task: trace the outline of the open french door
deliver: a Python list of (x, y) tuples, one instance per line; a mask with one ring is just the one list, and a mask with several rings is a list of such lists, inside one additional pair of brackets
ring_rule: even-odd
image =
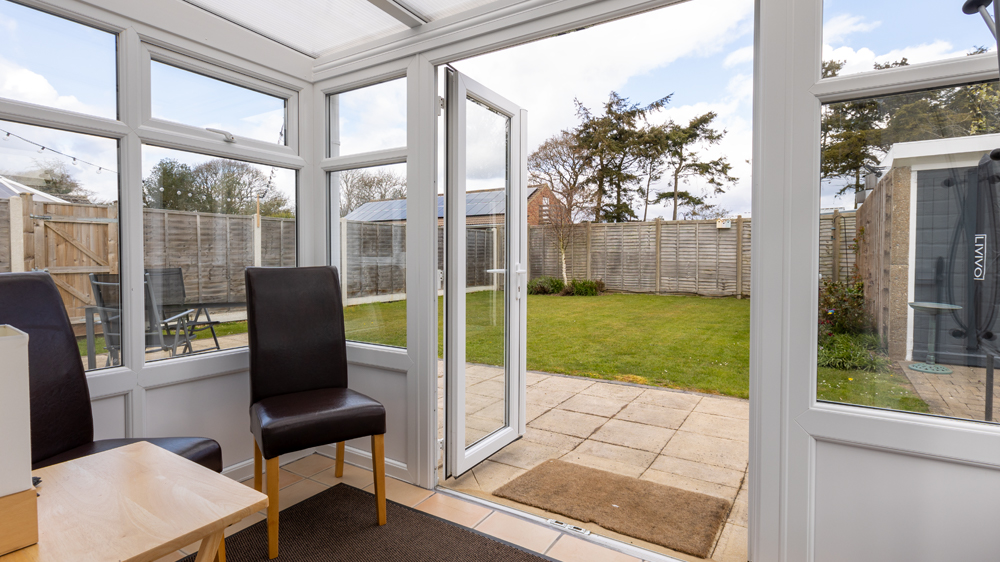
[(525, 110), (451, 68), (446, 68), (446, 75), (445, 298), (445, 477), (458, 477), (525, 433), (525, 380), (527, 252), (527, 226)]

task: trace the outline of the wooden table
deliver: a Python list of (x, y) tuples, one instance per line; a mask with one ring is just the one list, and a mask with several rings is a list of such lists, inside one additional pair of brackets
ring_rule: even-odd
[(139, 562), (154, 561), (198, 540), (202, 541), (196, 562), (208, 562), (216, 558), (225, 528), (266, 507), (269, 502), (266, 495), (147, 442), (137, 443), (33, 471), (42, 480), (38, 497), (39, 544), (0, 557), (0, 562)]

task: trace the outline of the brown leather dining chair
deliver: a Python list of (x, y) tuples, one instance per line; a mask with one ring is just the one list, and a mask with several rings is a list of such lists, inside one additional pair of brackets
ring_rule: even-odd
[(0, 273), (0, 324), (10, 324), (28, 334), (31, 445), (32, 449), (32, 468), (36, 469), (142, 441), (147, 441), (217, 472), (223, 469), (221, 447), (213, 439), (193, 437), (105, 439), (95, 441), (90, 395), (80, 352), (64, 303), (52, 278), (45, 272)]
[(343, 476), (345, 441), (370, 435), (377, 508), (376, 513), (379, 526), (386, 523), (384, 459), (385, 409), (379, 402), (348, 388), (346, 340), (339, 276), (336, 267), (268, 268), (250, 267), (245, 272), (250, 363), (251, 403), (250, 409), (251, 429), (254, 439), (254, 488), (262, 492), (262, 459), (266, 460), (269, 558), (278, 556), (279, 455), (333, 443), (337, 444), (335, 475)]

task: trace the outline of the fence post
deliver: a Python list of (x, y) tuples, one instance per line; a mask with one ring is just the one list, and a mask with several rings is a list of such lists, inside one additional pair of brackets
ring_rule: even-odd
[(592, 222), (587, 220), (586, 227), (586, 279), (592, 279), (592, 274), (591, 243), (592, 245), (591, 230)]
[(341, 217), (340, 222), (340, 274), (341, 280), (342, 302), (347, 303), (347, 288), (348, 284), (346, 263), (347, 259), (347, 220)]
[(743, 285), (743, 220), (742, 215), (738, 215), (737, 220), (736, 237), (737, 235), (736, 250), (736, 274), (737, 296), (738, 299), (742, 299), (743, 293), (742, 289)]
[(255, 218), (253, 225), (253, 240), (254, 262), (254, 266), (258, 267), (262, 266), (262, 228), (259, 213)]
[(840, 215), (839, 210), (834, 210), (833, 215), (833, 241), (832, 270), (833, 282), (840, 282), (840, 248), (841, 240)]
[(655, 276), (655, 288), (656, 294), (660, 294), (661, 288), (661, 267), (662, 263), (661, 248), (661, 241), (662, 219), (660, 216), (655, 219)]
[(10, 221), (9, 225), (10, 235), (9, 246), (10, 262), (10, 272), (21, 272), (25, 271), (24, 238), (24, 221), (22, 200), (21, 197), (11, 197), (9, 200), (9, 209)]

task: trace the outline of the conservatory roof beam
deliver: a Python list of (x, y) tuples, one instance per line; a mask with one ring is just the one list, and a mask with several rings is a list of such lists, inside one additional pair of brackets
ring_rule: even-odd
[(393, 0), (368, 0), (371, 4), (380, 9), (400, 22), (412, 28), (418, 27), (429, 21), (424, 17), (419, 15), (409, 8)]

